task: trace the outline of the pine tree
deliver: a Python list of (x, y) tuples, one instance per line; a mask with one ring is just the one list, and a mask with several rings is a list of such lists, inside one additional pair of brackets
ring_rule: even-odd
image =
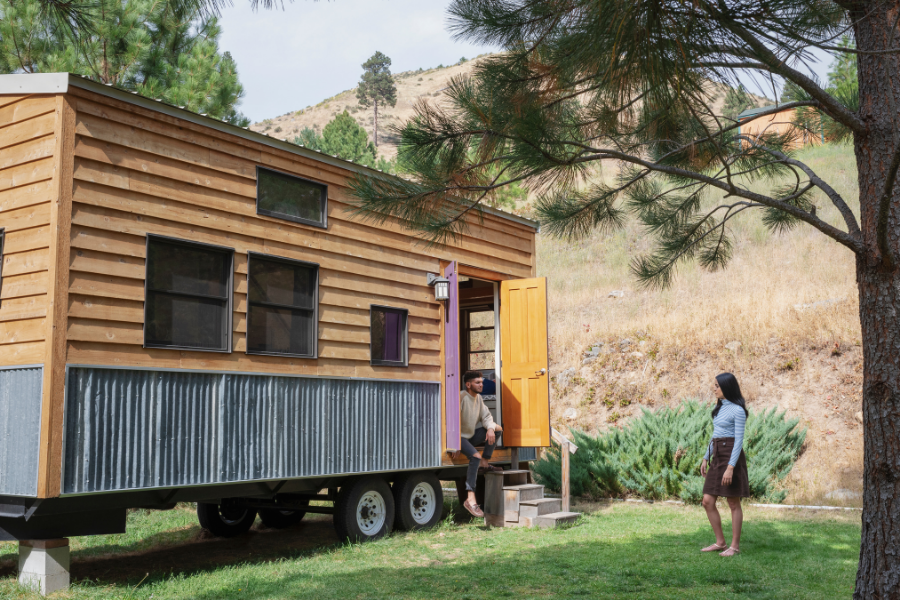
[(97, 0), (91, 4), (92, 26), (75, 44), (68, 36), (67, 30), (46, 17), (40, 0), (19, 0), (0, 4), (0, 65), (8, 72), (70, 72), (180, 106), (243, 126), (250, 121), (236, 110), (243, 92), (232, 56), (219, 52), (218, 41), (221, 31), (216, 19), (202, 13), (196, 4), (166, 0)]
[(376, 161), (376, 151), (374, 145), (369, 140), (366, 132), (346, 110), (338, 115), (323, 128), (321, 150), (327, 154), (337, 155), (341, 158), (369, 166), (374, 165)]
[(390, 71), (391, 59), (377, 50), (374, 55), (362, 65), (364, 72), (358, 85), (357, 96), (359, 105), (365, 108), (374, 106), (374, 146), (378, 147), (378, 110), (379, 102), (392, 107), (396, 105), (396, 86)]
[[(827, 76), (828, 80), (829, 88), (839, 95), (844, 94), (849, 95), (858, 92), (859, 85), (857, 63), (856, 55), (851, 52), (846, 52), (837, 55), (832, 63)], [(855, 44), (850, 36), (844, 35), (838, 45), (842, 48), (849, 50), (855, 49)]]
[[(642, 222), (656, 249), (633, 260), (633, 273), (645, 286), (667, 286), (685, 260), (710, 270), (725, 268), (735, 251), (733, 220), (756, 211), (772, 231), (806, 226), (835, 241), (835, 251), (851, 252), (855, 257), (863, 351), (863, 419), (865, 463), (861, 550), (854, 598), (900, 598), (900, 555), (893, 540), (900, 538), (900, 443), (900, 320), (886, 316), (900, 314), (900, 59), (900, 0), (858, 0), (852, 3), (811, 0), (640, 2), (628, 0), (454, 0), (450, 4), (451, 28), (458, 39), (501, 45), (505, 51), (480, 62), (470, 76), (452, 79), (442, 106), (422, 103), (400, 133), (399, 150), (412, 179), (358, 176), (352, 181), (359, 216), (378, 222), (396, 216), (433, 241), (460, 235), (491, 191), (521, 181), (539, 196), (535, 204), (544, 235), (571, 237), (620, 228), (630, 213)], [(796, 132), (743, 136), (739, 125), (722, 120), (713, 109), (709, 81), (733, 85), (747, 79), (797, 84), (804, 97), (753, 116), (759, 120), (788, 108), (811, 107), (845, 130), (855, 152), (859, 208), (793, 152)], [(855, 54), (858, 73), (857, 103), (807, 76), (812, 49), (836, 56)], [(851, 32), (857, 49), (839, 46), (832, 40)], [(594, 177), (602, 167), (616, 179)]]
[(738, 84), (737, 88), (730, 87), (726, 93), (723, 109), (723, 116), (732, 121), (736, 121), (739, 114), (753, 105), (753, 101), (742, 84)]
[(360, 126), (346, 110), (339, 114), (324, 127), (321, 135), (307, 127), (302, 130), (298, 136), (294, 138), (294, 143), (301, 145), (310, 149), (367, 166), (374, 167), (380, 164), (376, 156), (376, 151), (364, 128)]

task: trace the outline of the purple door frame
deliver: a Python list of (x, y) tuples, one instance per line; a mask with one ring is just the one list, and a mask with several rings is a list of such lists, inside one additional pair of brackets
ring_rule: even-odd
[(457, 264), (454, 260), (445, 268), (443, 276), (449, 280), (449, 299), (446, 305), (444, 329), (445, 342), (445, 404), (446, 446), (448, 451), (456, 451), (461, 448), (460, 433), (460, 394), (459, 321), (459, 302)]

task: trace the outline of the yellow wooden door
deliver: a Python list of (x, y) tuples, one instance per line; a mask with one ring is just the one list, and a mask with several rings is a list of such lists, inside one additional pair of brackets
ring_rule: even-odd
[(501, 281), (500, 316), (503, 445), (511, 447), (550, 447), (547, 301), (546, 278)]

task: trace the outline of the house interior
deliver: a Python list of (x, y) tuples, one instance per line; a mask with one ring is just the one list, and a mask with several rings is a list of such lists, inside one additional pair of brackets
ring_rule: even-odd
[[(499, 284), (460, 275), (459, 280), (460, 374), (473, 369), (479, 371), (485, 376), (485, 385), (482, 396), (495, 421), (502, 426), (499, 353)], [(460, 388), (464, 389), (463, 380), (460, 376)]]

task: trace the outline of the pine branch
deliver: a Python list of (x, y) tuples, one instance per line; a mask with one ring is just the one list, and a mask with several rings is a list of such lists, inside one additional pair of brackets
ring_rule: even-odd
[(793, 82), (806, 91), (836, 120), (840, 122), (855, 132), (865, 132), (865, 125), (856, 114), (847, 109), (825, 90), (809, 77), (790, 67), (775, 55), (757, 38), (755, 34), (734, 24), (726, 23), (726, 26), (756, 52), (760, 61), (767, 65), (771, 72)]

